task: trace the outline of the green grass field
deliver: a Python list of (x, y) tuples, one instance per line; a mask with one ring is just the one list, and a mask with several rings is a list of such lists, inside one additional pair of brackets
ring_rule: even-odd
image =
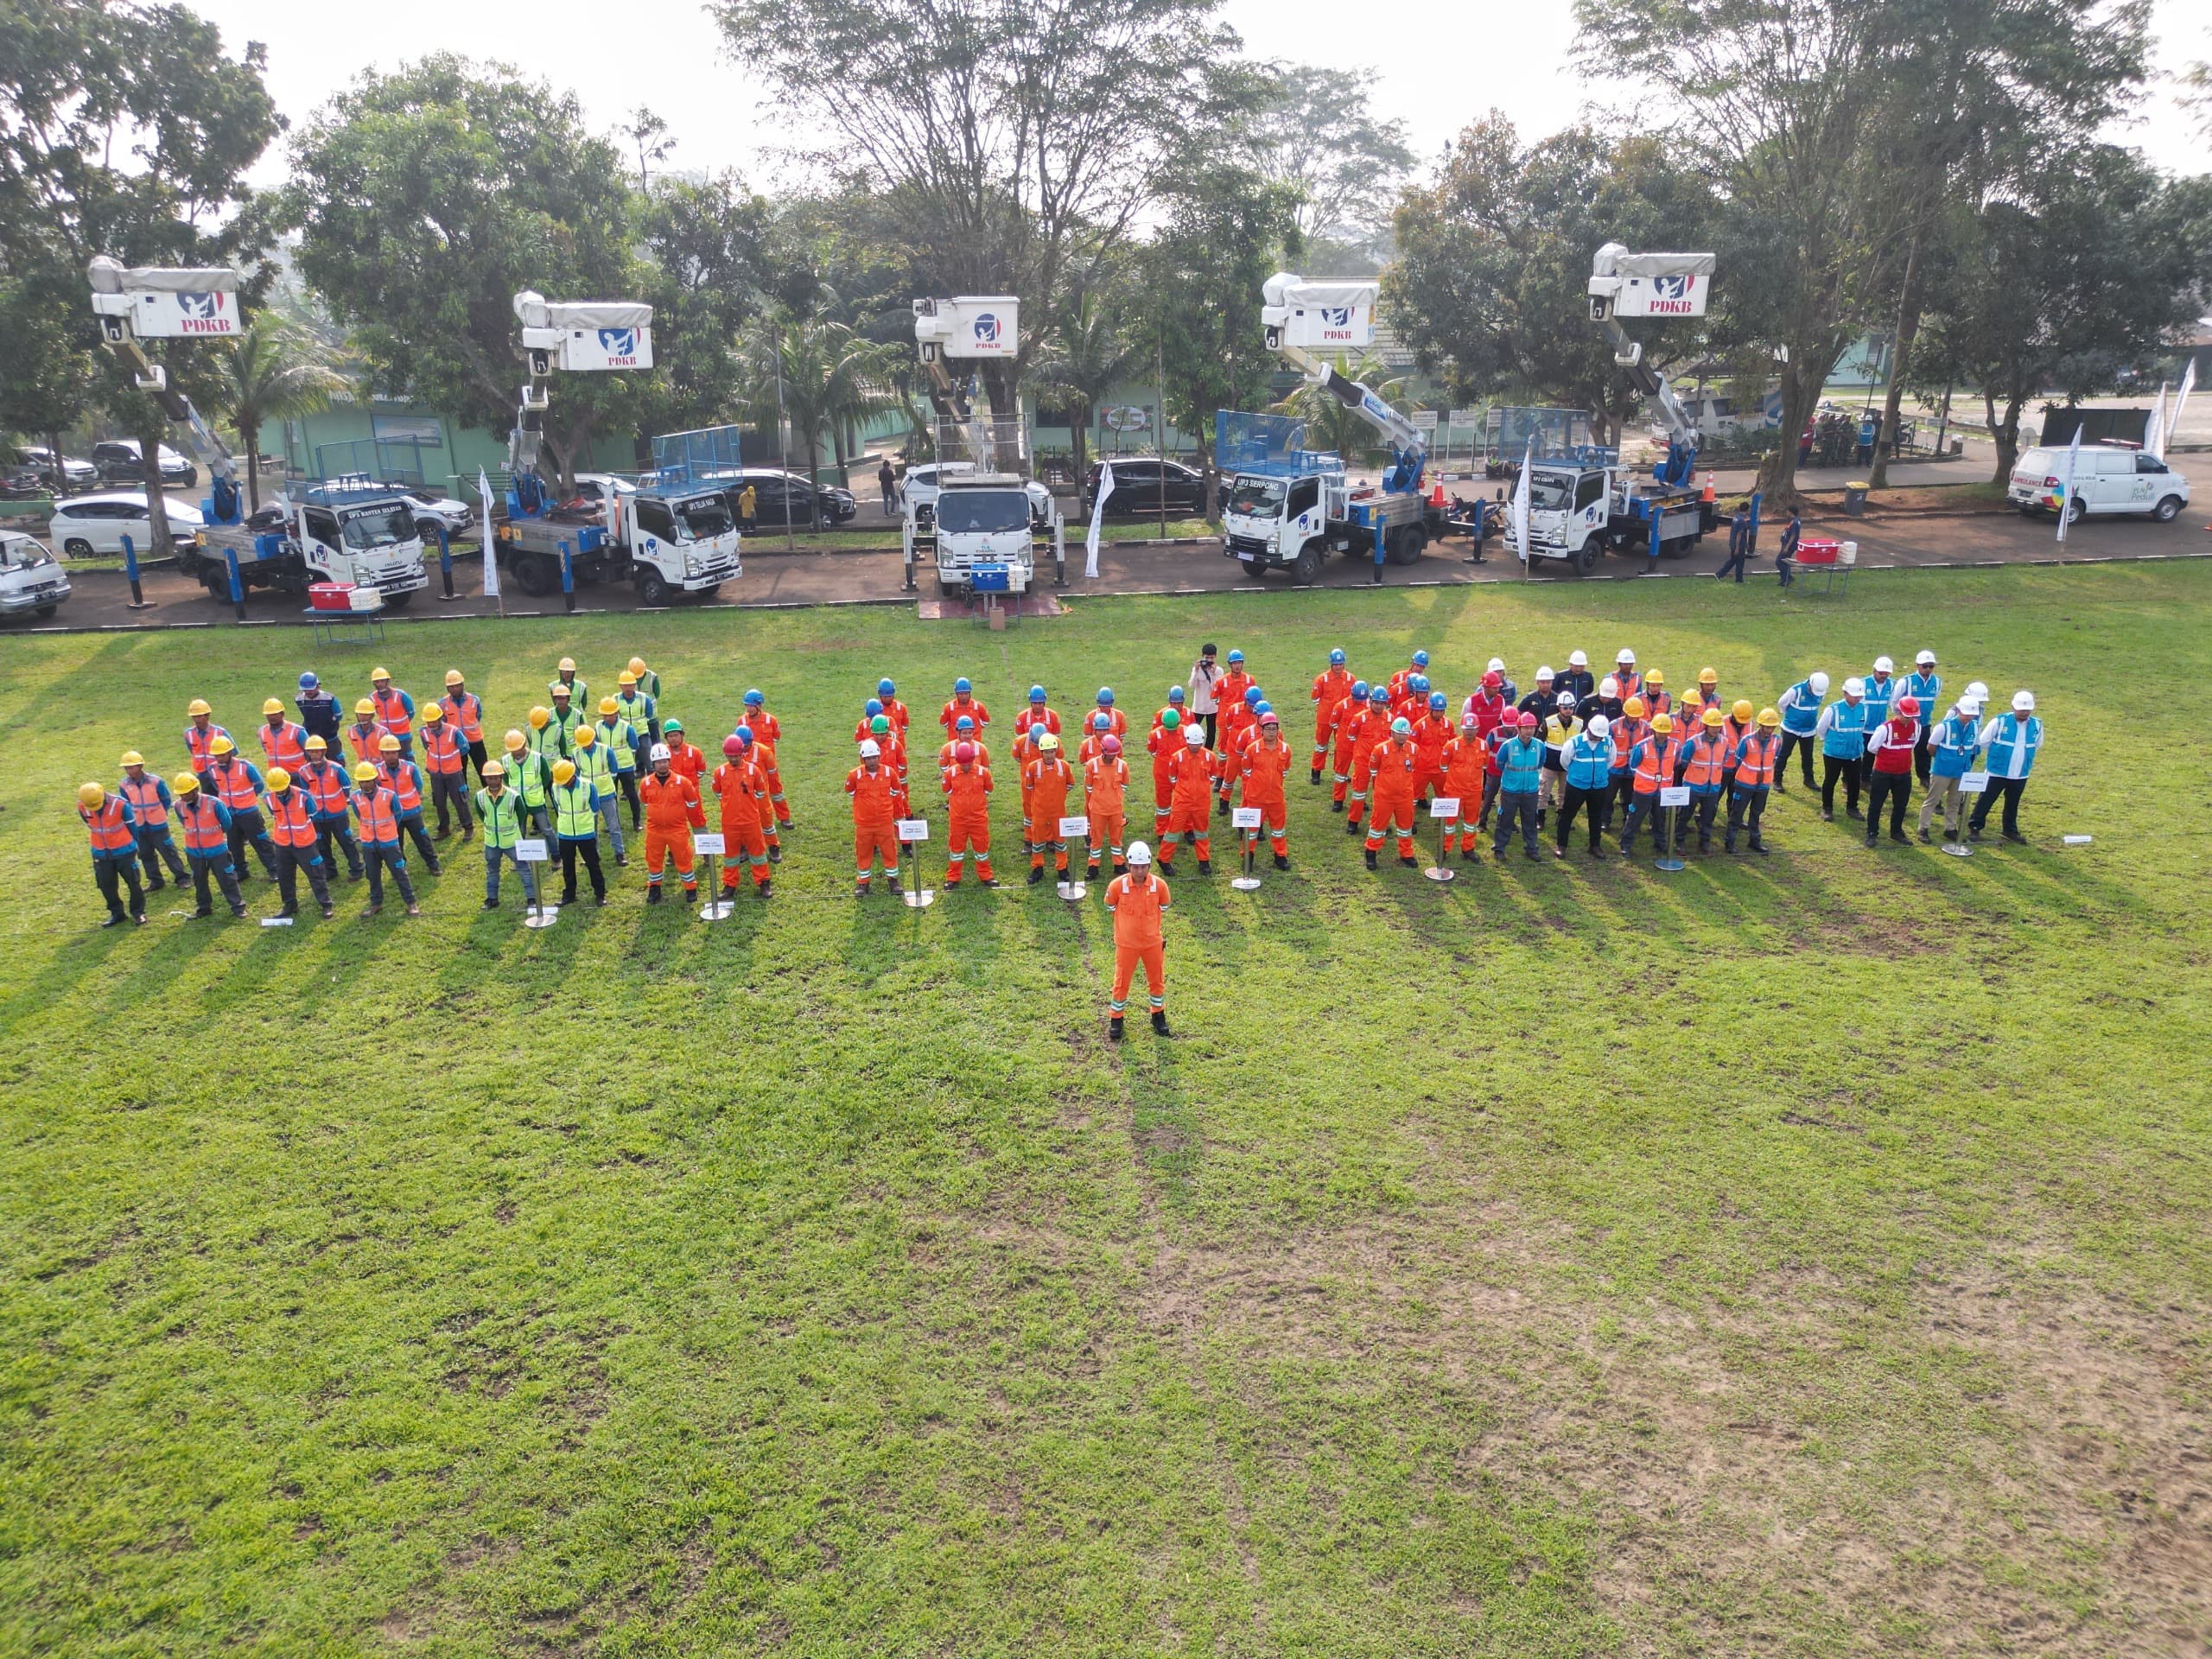
[[(372, 660), (282, 630), (1, 639), (0, 907), (0, 1653), (1074, 1655), (2202, 1654), (2212, 1639), (2212, 1215), (2204, 746), (2176, 721), (2212, 675), (2212, 569), (2146, 566), (1863, 575), (1842, 605), (1687, 582), (1098, 601), (998, 634), (885, 609), (401, 626), (381, 657), (419, 696), (457, 664), (506, 726), (569, 652), (596, 689), (641, 650), (696, 738), (719, 740), (749, 683), (775, 697), (799, 825), (770, 901), (710, 929), (678, 906), (646, 911), (634, 862), (609, 906), (536, 934), (480, 909), (480, 860), (457, 855), (416, 921), (185, 924), (102, 931), (71, 793), (134, 744), (174, 771), (186, 700), (205, 695), (236, 731), (309, 664), (351, 698)], [(1522, 680), (1578, 645), (1769, 699), (1801, 674), (1936, 647), (1951, 682), (2035, 688), (2052, 738), (2025, 804), (2032, 849), (1867, 850), (1794, 793), (1777, 804), (1770, 861), (1483, 868), (1445, 890), (1401, 871), (1374, 876), (1296, 772), (1293, 870), (1250, 896), (1180, 874), (1168, 931), (1173, 1039), (1103, 1040), (1109, 924), (1043, 889), (950, 894), (925, 914), (852, 898), (841, 780), (857, 704), (887, 671), (925, 721), (963, 671), (1005, 721), (1033, 678), (1073, 713), (1103, 681), (1147, 712), (1206, 637), (1243, 647), (1304, 739), (1305, 688), (1333, 644), (1370, 671), (1426, 645), (1455, 698), (1494, 652)]]

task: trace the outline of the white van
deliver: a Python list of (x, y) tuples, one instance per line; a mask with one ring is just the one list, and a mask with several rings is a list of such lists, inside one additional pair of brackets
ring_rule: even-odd
[[(2070, 523), (2086, 515), (2145, 514), (2160, 524), (2173, 520), (2190, 499), (2190, 480), (2163, 461), (2124, 444), (2084, 445), (2075, 462), (2075, 491), (2068, 511)], [(2042, 447), (2023, 452), (2009, 477), (2007, 502), (2025, 514), (2056, 513), (2063, 495), (2069, 451), (2063, 447)]]

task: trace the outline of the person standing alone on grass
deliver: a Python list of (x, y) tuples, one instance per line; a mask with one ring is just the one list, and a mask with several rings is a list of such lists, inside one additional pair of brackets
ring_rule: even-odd
[(2001, 796), (2004, 803), (2001, 822), (2002, 838), (2010, 842), (2025, 843), (2016, 822), (2018, 804), (2044, 739), (2043, 724), (2034, 713), (2036, 701), (2031, 692), (2023, 690), (2015, 694), (2010, 711), (1992, 720), (1980, 734), (1989, 785), (1975, 806), (1968, 823), (1969, 838), (1979, 840), (1993, 801)]
[(1161, 1036), (1172, 1034), (1165, 1011), (1164, 940), (1160, 916), (1172, 899), (1165, 878), (1152, 874), (1150, 849), (1141, 840), (1132, 842), (1128, 850), (1126, 874), (1116, 877), (1107, 888), (1104, 905), (1114, 921), (1116, 960), (1109, 1006), (1109, 1038), (1117, 1041), (1123, 1038), (1125, 1010), (1135, 969), (1141, 962), (1146, 973), (1152, 1027)]
[(870, 890), (874, 865), (880, 861), (887, 876), (889, 891), (896, 896), (904, 893), (899, 871), (900, 856), (893, 803), (895, 781), (882, 763), (881, 746), (873, 737), (859, 745), (860, 766), (849, 772), (844, 786), (851, 800), (856, 868), (855, 898), (865, 898)]

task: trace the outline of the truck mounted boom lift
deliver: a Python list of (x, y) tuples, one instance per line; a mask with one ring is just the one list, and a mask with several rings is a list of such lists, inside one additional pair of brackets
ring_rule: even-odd
[(168, 385), (165, 368), (149, 360), (138, 343), (140, 338), (234, 338), (244, 331), (237, 300), (237, 275), (228, 268), (131, 269), (103, 254), (92, 259), (88, 271), (93, 311), (99, 316), (105, 345), (131, 362), (136, 389), (149, 394), (181, 432), (196, 459), (207, 468), (211, 481), (210, 517), (218, 523), (235, 523), (238, 518), (235, 459), (185, 395)]

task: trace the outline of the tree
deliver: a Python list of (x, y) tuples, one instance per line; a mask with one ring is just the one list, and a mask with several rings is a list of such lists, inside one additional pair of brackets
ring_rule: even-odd
[(676, 146), (676, 141), (667, 137), (666, 122), (648, 107), (641, 105), (632, 111), (629, 124), (618, 130), (633, 144), (639, 161), (639, 190), (642, 193), (650, 189), (650, 168), (652, 163), (664, 160)]
[[(1303, 418), (1306, 426), (1306, 448), (1333, 452), (1351, 463), (1381, 448), (1376, 431), (1362, 416), (1321, 387), (1308, 382), (1272, 408), (1272, 412)], [(1357, 358), (1337, 362), (1338, 370), (1351, 380), (1368, 386), (1385, 401), (1395, 403), (1405, 393), (1405, 378), (1390, 376), (1382, 359), (1369, 352)]]
[(346, 386), (346, 379), (324, 361), (315, 340), (274, 312), (264, 310), (257, 314), (221, 364), (222, 383), (214, 405), (232, 421), (245, 455), (249, 511), (259, 510), (259, 436), (268, 422), (294, 420), (327, 406), (332, 396)]
[(750, 192), (735, 175), (727, 173), (701, 183), (664, 177), (645, 195), (640, 209), (639, 245), (646, 268), (641, 296), (655, 307), (656, 355), (661, 365), (651, 384), (650, 416), (656, 430), (674, 430), (717, 424), (733, 418), (744, 389), (744, 365), (738, 348), (739, 332), (759, 313), (767, 274), (768, 204)]
[(1343, 245), (1357, 254), (1370, 257), (1386, 239), (1390, 223), (1386, 204), (1414, 163), (1403, 121), (1379, 119), (1370, 105), (1378, 75), (1372, 69), (1338, 69), (1285, 63), (1269, 67), (1251, 114), (1240, 124), (1246, 151), (1266, 176), (1298, 192), (1297, 229), (1309, 248), (1318, 242)]
[(1123, 312), (1129, 300), (1115, 266), (1101, 264), (1076, 281), (1067, 306), (1052, 323), (1034, 359), (1031, 381), (1038, 394), (1069, 414), (1073, 464), (1079, 478), (1087, 473), (1089, 430), (1096, 409), (1111, 387), (1128, 372), (1139, 354)]
[[(55, 293), (53, 283), (30, 279), (0, 277), (0, 431), (33, 435), (57, 458), (60, 455), (60, 432), (76, 426), (91, 406), (98, 388), (93, 361), (83, 346), (79, 311), (83, 300), (73, 291)], [(58, 493), (64, 482), (57, 469), (54, 481)]]
[[(1600, 442), (1615, 442), (1638, 398), (1600, 329), (1589, 321), (1586, 288), (1593, 252), (1608, 239), (1648, 249), (1707, 246), (1717, 208), (1702, 181), (1673, 162), (1662, 141), (1647, 137), (1611, 143), (1588, 128), (1573, 129), (1524, 149), (1510, 122), (1494, 112), (1454, 140), (1434, 184), (1407, 192), (1395, 216), (1398, 256), (1384, 274), (1383, 302), (1389, 318), (1426, 369), (1443, 373), (1456, 397), (1472, 397), (1517, 386), (1589, 412)], [(1662, 364), (1699, 343), (1677, 329), (1648, 331), (1647, 351)]]
[(749, 332), (744, 342), (752, 406), (762, 417), (779, 410), (805, 454), (807, 477), (818, 475), (822, 437), (831, 435), (843, 471), (843, 427), (890, 406), (894, 399), (885, 385), (888, 348), (862, 338), (845, 323), (798, 318), (781, 312), (760, 320)]
[[(323, 110), (296, 142), (288, 213), (300, 229), (299, 269), (337, 316), (352, 328), (377, 391), (419, 397), (479, 429), (499, 432), (512, 425), (523, 372), (513, 296), (528, 289), (556, 301), (640, 298), (645, 276), (633, 251), (631, 197), (623, 156), (613, 143), (586, 130), (576, 99), (505, 69), (438, 54), (387, 75), (370, 74)], [(564, 492), (571, 486), (576, 459), (596, 431), (634, 431), (652, 391), (645, 376), (606, 372), (559, 377), (553, 385), (543, 436)]]
[(2055, 387), (2073, 399), (2111, 389), (2122, 371), (2145, 371), (2200, 312), (2212, 271), (2205, 231), (2212, 213), (2205, 180), (2167, 183), (2133, 150), (2094, 144), (2064, 154), (2035, 176), (2033, 189), (1989, 200), (1972, 219), (1944, 299), (1929, 320), (1916, 380), (1923, 389), (1955, 381), (1980, 386), (1998, 454), (1993, 481), (2004, 483), (2018, 458), (2021, 414), (2031, 400)]

